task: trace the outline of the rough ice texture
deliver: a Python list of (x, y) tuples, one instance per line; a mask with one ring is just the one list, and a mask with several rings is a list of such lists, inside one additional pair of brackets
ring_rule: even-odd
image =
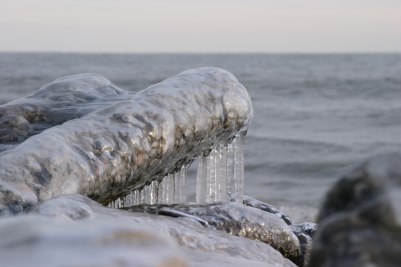
[(264, 243), (230, 235), (226, 233), (205, 227), (196, 221), (184, 217), (174, 218), (107, 208), (81, 195), (65, 195), (45, 202), (35, 207), (31, 214), (0, 219), (0, 254), (1, 262), (10, 267), (25, 266), (123, 266), (234, 266), (242, 266), (255, 267), (260, 266), (293, 267), (297, 266), (269, 245)]
[(252, 108), (250, 99), (245, 88), (229, 72), (216, 68), (201, 68), (184, 72), (135, 94), (127, 92), (114, 86), (106, 79), (98, 75), (87, 74), (58, 79), (27, 98), (1, 106), (3, 116), (1, 122), (10, 129), (1, 134), (4, 151), (0, 155), (0, 209), (17, 212), (34, 205), (41, 200), (68, 193), (79, 193), (105, 204), (178, 170), (184, 165), (211, 148), (232, 137), (240, 131), (245, 131), (252, 116)]
[(330, 266), (335, 267), (367, 266), (378, 266), (393, 267), (400, 266), (401, 260), (401, 211), (400, 207), (401, 199), (401, 153), (397, 152), (375, 156), (361, 163), (346, 174), (336, 183), (328, 193), (320, 211), (318, 219), (319, 226), (314, 236), (310, 267)]
[(301, 255), (300, 244), (298, 239), (284, 220), (273, 214), (257, 209), (246, 206), (236, 202), (226, 202), (224, 203), (218, 203), (202, 205), (140, 205), (127, 208), (127, 210), (155, 214), (167, 215), (175, 217), (187, 217), (193, 220), (199, 221), (202, 225), (214, 228), (214, 229), (228, 233), (235, 236), (244, 237), (249, 239), (258, 240), (268, 244), (282, 253), (286, 257), (297, 263), (300, 261)]
[(123, 100), (127, 97), (128, 92), (117, 87), (100, 75), (94, 74), (81, 74), (57, 79), (51, 83), (42, 87), (31, 95), (21, 99), (16, 100), (0, 106), (0, 152), (11, 148), (32, 136), (40, 133), (44, 130), (72, 119), (79, 118), (89, 113), (106, 107), (118, 100)]

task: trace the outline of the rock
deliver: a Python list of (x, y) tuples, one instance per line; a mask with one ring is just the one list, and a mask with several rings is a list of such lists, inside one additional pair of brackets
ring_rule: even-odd
[(271, 205), (267, 203), (263, 202), (248, 196), (244, 196), (243, 199), (243, 204), (252, 207), (274, 214), (283, 220), (284, 220), (287, 225), (291, 225), (292, 223), (291, 219), (288, 215), (284, 214), (277, 209)]
[(198, 222), (186, 217), (175, 218), (164, 216), (107, 208), (82, 195), (65, 195), (44, 202), (37, 206), (28, 214), (0, 220), (0, 248), (7, 248), (8, 250), (0, 249), (0, 256), (2, 263), (9, 267), (22, 266), (29, 261), (29, 266), (54, 266), (56, 259), (59, 266), (114, 266), (118, 263), (125, 266), (169, 266), (245, 266), (249, 267), (268, 266), (296, 267), (293, 263), (267, 244), (260, 242), (230, 235), (224, 232), (202, 226)]
[(122, 101), (128, 98), (132, 93), (121, 89), (112, 84), (110, 81), (98, 74), (79, 74), (60, 78), (42, 87), (31, 95), (21, 99), (16, 100), (0, 106), (0, 142), (2, 150), (6, 150), (3, 144), (18, 144), (25, 140), (29, 137), (38, 134), (52, 126), (59, 125), (67, 121), (81, 117), (89, 113), (109, 106), (116, 101)]
[(397, 152), (375, 156), (361, 163), (337, 182), (328, 193), (320, 211), (318, 219), (319, 225), (317, 232), (315, 233), (310, 265), (311, 267), (338, 266), (344, 267), (359, 266), (372, 266), (391, 267), (400, 266), (401, 258), (401, 153)]
[(294, 234), (289, 226), (279, 217), (273, 214), (235, 202), (227, 202), (223, 203), (219, 203), (198, 205), (198, 204), (153, 205), (148, 205), (144, 204), (127, 208), (127, 210), (138, 212), (145, 212), (151, 214), (159, 214), (177, 217), (188, 217), (189, 219), (197, 221), (204, 226), (228, 233), (235, 236), (243, 237), (254, 240), (258, 240), (270, 245), (283, 254), (286, 258), (290, 259), (294, 262), (299, 262), (301, 256), (301, 252), (299, 240)]
[(78, 193), (88, 196), (102, 204), (106, 204), (135, 190), (154, 180), (159, 180), (167, 174), (177, 170), (217, 144), (230, 138), (240, 131), (245, 131), (252, 116), (252, 108), (250, 98), (245, 88), (229, 72), (216, 68), (201, 68), (184, 72), (135, 94), (117, 88), (106, 79), (98, 75), (86, 74), (57, 80), (25, 99), (7, 104), (0, 108), (3, 112), (2, 123), (8, 127), (1, 135), (9, 150), (0, 153), (0, 213), (17, 213), (32, 207), (38, 202), (63, 194)]
[(297, 237), (300, 243), (301, 251), (301, 256), (298, 262), (296, 263), (300, 266), (308, 266), (310, 260), (310, 256), (312, 248), (312, 238), (314, 234), (317, 229), (317, 224), (309, 222), (305, 222), (303, 223), (291, 225), (291, 228), (293, 232)]
[(291, 225), (291, 228), (293, 232), (297, 235), (299, 234), (303, 234), (313, 237), (314, 233), (316, 232), (317, 228), (318, 225), (315, 223), (309, 222), (305, 222), (303, 223)]
[(310, 258), (312, 247), (313, 242), (311, 237), (308, 235), (301, 233), (297, 233), (296, 235), (300, 243), (301, 252), (301, 256), (300, 256), (298, 261), (296, 262), (298, 266), (309, 266)]
[(126, 221), (113, 222), (109, 220), (101, 221), (67, 221), (24, 215), (0, 219), (0, 256), (2, 266), (13, 267), (23, 267), (30, 266), (34, 267), (75, 266), (102, 266), (106, 267), (115, 266), (126, 266), (151, 267), (155, 266), (176, 267), (189, 266), (188, 262), (173, 242), (157, 233), (148, 227), (133, 224)]

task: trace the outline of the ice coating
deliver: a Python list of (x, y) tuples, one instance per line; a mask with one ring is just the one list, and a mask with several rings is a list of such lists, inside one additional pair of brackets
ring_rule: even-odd
[(112, 103), (119, 100), (124, 100), (130, 92), (121, 89), (112, 84), (109, 80), (97, 74), (80, 74), (78, 75), (64, 77), (57, 79), (51, 83), (44, 86), (32, 94), (24, 98), (16, 100), (0, 106), (0, 151), (11, 149), (31, 136), (35, 135), (53, 126), (61, 124), (69, 120), (81, 117), (93, 111), (106, 107)]
[(233, 235), (261, 241), (270, 245), (282, 253), (285, 257), (297, 262), (301, 254), (299, 241), (288, 225), (280, 218), (274, 214), (257, 209), (235, 202), (224, 202), (226, 203), (216, 202), (218, 203), (200, 205), (194, 204), (160, 205), (143, 205), (128, 207), (127, 210), (139, 212), (144, 212), (154, 214), (169, 215), (173, 217), (187, 217), (199, 221), (202, 225), (209, 226), (213, 228)]
[[(101, 76), (90, 74), (70, 77), (59, 86), (68, 87), (77, 79), (85, 79), (86, 86), (72, 86), (75, 96), (80, 89), (83, 95), (92, 90), (93, 84), (104, 84), (98, 88), (105, 92), (112, 91), (118, 96), (106, 97), (99, 105), (96, 100), (90, 106), (88, 113), (82, 112), (76, 119), (68, 120), (60, 125), (54, 126), (27, 139), (13, 148), (0, 154), (0, 209), (10, 209), (15, 213), (35, 204), (39, 200), (44, 200), (58, 195), (70, 193), (82, 193), (101, 203), (106, 204), (135, 190), (160, 180), (165, 176), (176, 172), (195, 158), (219, 144), (233, 137), (239, 132), (246, 130), (253, 113), (250, 99), (246, 90), (233, 75), (224, 70), (216, 68), (200, 68), (187, 71), (135, 94), (118, 89)], [(58, 102), (57, 92), (53, 92), (58, 86), (57, 81), (52, 85), (45, 86), (41, 94), (56, 94), (51, 99)], [(22, 103), (38, 102), (38, 100), (27, 98)], [(138, 196), (145, 199), (145, 191)]]
[(267, 203), (263, 202), (248, 196), (243, 196), (243, 204), (252, 207), (268, 212), (277, 216), (287, 223), (288, 225), (292, 225), (292, 223), (290, 218), (288, 215), (284, 214), (271, 205)]
[[(159, 254), (159, 248), (183, 259), (187, 266), (268, 266), (295, 267), (296, 265), (286, 258), (282, 254), (265, 243), (231, 235), (203, 225), (187, 217), (174, 218), (107, 208), (81, 195), (65, 195), (44, 202), (36, 206), (30, 215), (23, 215), (14, 217), (12, 222), (3, 221), (3, 232), (10, 231), (18, 231), (19, 235), (9, 238), (0, 238), (0, 247), (8, 242), (14, 242), (14, 251), (19, 257), (15, 257), (14, 261), (4, 261), (10, 266), (25, 259), (30, 259), (32, 264), (39, 266), (52, 266), (48, 263), (58, 259), (57, 264), (69, 265), (73, 259), (69, 257), (56, 257), (60, 251), (65, 255), (70, 255), (74, 259), (92, 259), (94, 254), (102, 253), (91, 262), (96, 263), (101, 259), (107, 263), (110, 258), (118, 259), (129, 254), (129, 266), (141, 266), (134, 259), (141, 256), (142, 251), (135, 248), (136, 242), (129, 242), (133, 238), (142, 236), (145, 241), (152, 237), (163, 240), (158, 247), (149, 242), (144, 252)], [(243, 214), (247, 211), (254, 213), (253, 209), (236, 203), (226, 203), (222, 206), (212, 205), (210, 217), (215, 216), (227, 226), (230, 222), (229, 218), (224, 218), (224, 214), (230, 214), (231, 218), (238, 219), (237, 214)], [(100, 240), (117, 232), (123, 233), (121, 243), (112, 243), (106, 251), (101, 243), (92, 241)], [(27, 253), (20, 257), (21, 251), (32, 248), (38, 245), (42, 245), (43, 257), (31, 257), (32, 253)], [(251, 216), (250, 221), (269, 218), (267, 223), (271, 226), (277, 217), (266, 214), (262, 216)], [(15, 240), (32, 236), (37, 237), (27, 244), (15, 242)], [(269, 230), (261, 221), (256, 221), (256, 225), (260, 226), (259, 233), (264, 227), (267, 234)], [(78, 242), (79, 252), (74, 254), (75, 249), (74, 242)], [(36, 219), (32, 215), (40, 216), (40, 222), (36, 224)], [(270, 233), (278, 238), (278, 234), (273, 229)], [(161, 254), (149, 261), (160, 259)], [(10, 259), (9, 255), (4, 255), (6, 260)], [(131, 235), (132, 230), (139, 235)], [(56, 232), (52, 229), (64, 229)], [(158, 264), (149, 264), (145, 266), (154, 266)], [(164, 266), (180, 266), (173, 264)], [(290, 242), (284, 239), (280, 242)], [(249, 229), (253, 226), (248, 223)], [(93, 233), (90, 239), (86, 238)], [(53, 238), (43, 238), (49, 236)], [(286, 228), (285, 224), (281, 225)]]

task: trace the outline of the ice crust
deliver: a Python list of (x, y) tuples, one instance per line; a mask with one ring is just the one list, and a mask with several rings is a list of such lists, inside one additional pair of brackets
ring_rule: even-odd
[[(216, 68), (200, 68), (187, 71), (137, 93), (128, 92), (118, 88), (102, 76), (93, 74), (85, 74), (58, 79), (27, 98), (2, 106), (3, 110), (13, 110), (1, 116), (7, 125), (7, 114), (20, 118), (27, 130), (22, 134), (18, 129), (25, 128), (18, 124), (12, 134), (7, 133), (3, 143), (9, 150), (0, 153), (0, 210), (9, 209), (17, 212), (34, 205), (39, 201), (63, 194), (74, 193), (84, 194), (103, 204), (107, 204), (138, 189), (142, 189), (128, 201), (161, 201), (168, 203), (185, 200), (181, 193), (176, 201), (170, 192), (181, 192), (186, 180), (182, 176), (173, 178), (185, 166), (211, 149), (233, 138), (240, 132), (245, 132), (253, 113), (250, 98), (246, 90), (233, 75), (224, 70)], [(57, 111), (59, 120), (50, 120), (52, 109), (42, 110), (49, 103)], [(221, 195), (223, 199), (224, 190), (213, 196), (209, 193), (208, 199)], [(234, 169), (234, 174), (243, 172), (243, 166)], [(213, 172), (211, 167), (207, 180), (211, 183)], [(57, 108), (58, 100), (63, 102), (62, 108)], [(235, 192), (242, 192), (240, 183)], [(160, 186), (167, 194), (160, 194)], [(233, 162), (241, 162), (241, 156)], [(171, 180), (180, 181), (177, 186)]]
[[(107, 208), (81, 195), (64, 195), (44, 202), (38, 205), (28, 214), (0, 219), (0, 248), (13, 248), (0, 250), (0, 257), (4, 265), (13, 267), (26, 266), (83, 266), (119, 266), (123, 264), (130, 266), (210, 266), (216, 267), (229, 266), (266, 266), (295, 267), (297, 266), (272, 247), (265, 243), (231, 235), (214, 229), (205, 227), (196, 221), (186, 218), (174, 218)], [(220, 208), (216, 206), (213, 210), (224, 214), (229, 213), (234, 219), (250, 209), (242, 205), (239, 210), (235, 209), (238, 205), (225, 205)], [(257, 232), (267, 227), (256, 221), (261, 227)], [(270, 218), (268, 214), (261, 214), (262, 218)], [(260, 216), (251, 216), (255, 219), (260, 219)], [(217, 217), (223, 219), (227, 224), (229, 219)], [(277, 236), (275, 232), (271, 230), (271, 234)], [(178, 260), (170, 261), (171, 257)]]

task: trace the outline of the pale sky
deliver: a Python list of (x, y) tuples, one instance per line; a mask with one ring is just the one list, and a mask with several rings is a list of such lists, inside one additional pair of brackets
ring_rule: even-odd
[(401, 0), (241, 0), (88, 0), (0, 0), (0, 51), (77, 52), (273, 52), (397, 52), (401, 52)]

